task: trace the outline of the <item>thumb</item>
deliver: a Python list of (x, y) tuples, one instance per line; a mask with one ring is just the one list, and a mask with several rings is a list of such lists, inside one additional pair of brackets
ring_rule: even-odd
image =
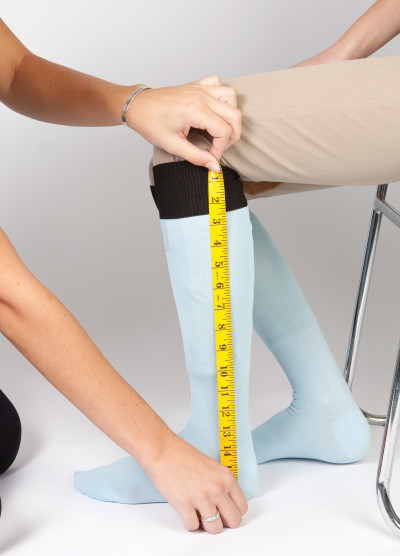
[(178, 139), (174, 147), (174, 153), (180, 157), (195, 165), (204, 167), (215, 172), (220, 172), (220, 167), (219, 163), (216, 158), (212, 156), (209, 152), (202, 149), (190, 143), (187, 139), (182, 138)]

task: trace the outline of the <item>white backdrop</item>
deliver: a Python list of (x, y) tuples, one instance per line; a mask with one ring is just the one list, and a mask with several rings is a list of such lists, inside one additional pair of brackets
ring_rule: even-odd
[[(189, 411), (189, 393), (178, 321), (171, 291), (155, 206), (149, 193), (147, 169), (152, 149), (142, 138), (122, 127), (89, 129), (54, 126), (25, 118), (0, 105), (0, 223), (29, 269), (67, 305), (114, 365), (176, 431), (182, 426)], [(153, 87), (183, 83), (217, 72), (223, 78), (289, 67), (329, 46), (373, 3), (365, 0), (331, 2), (327, 0), (275, 1), (204, 0), (196, 3), (182, 0), (134, 2), (123, 0), (68, 0), (0, 0), (0, 15), (30, 50), (45, 58), (120, 84), (145, 83)], [(365, 187), (345, 187), (252, 201), (251, 208), (262, 220), (289, 263), (319, 321), (339, 365), (343, 367), (375, 184)], [(20, 411), (25, 431), (19, 467), (43, 453), (49, 445), (75, 446), (79, 455), (91, 441), (99, 447), (101, 456), (90, 450), (88, 465), (102, 464), (120, 451), (37, 374), (5, 339), (0, 339), (0, 385)], [(399, 303), (400, 231), (388, 222), (383, 222), (358, 363), (366, 382), (354, 385), (357, 400), (377, 411), (384, 411), (400, 333)], [(275, 360), (255, 337), (253, 355), (251, 420), (255, 426), (290, 400), (288, 384)], [(379, 56), (400, 54), (400, 36), (374, 55)], [(70, 472), (84, 463), (78, 457), (70, 460), (63, 476), (70, 489)], [(389, 190), (388, 200), (400, 207), (399, 183)], [(376, 371), (380, 382), (371, 382)]]

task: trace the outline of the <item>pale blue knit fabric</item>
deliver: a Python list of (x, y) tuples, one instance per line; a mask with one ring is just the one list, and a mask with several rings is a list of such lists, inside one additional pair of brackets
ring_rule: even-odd
[[(219, 438), (216, 365), (209, 218), (208, 214), (186, 218), (161, 220), (161, 224), (172, 286), (180, 322), (191, 389), (191, 412), (189, 420), (180, 436), (204, 453), (219, 461), (220, 455)], [(254, 269), (252, 231), (248, 207), (227, 212), (228, 242), (230, 274), (232, 325), (237, 422), (238, 466), (239, 484), (248, 500), (256, 493), (258, 482), (257, 464), (252, 443), (248, 412), (250, 358), (251, 348)], [(133, 458), (127, 457), (109, 465), (75, 474), (75, 487), (84, 494), (100, 500), (127, 503), (165, 502), (143, 470)], [(170, 384), (171, 403), (180, 403), (174, 397), (174, 385)]]
[[(255, 429), (252, 434), (258, 463), (281, 458), (309, 458), (336, 463), (349, 463), (360, 459), (368, 452), (370, 445), (370, 432), (368, 424), (355, 402), (319, 327), (318, 323), (290, 269), (268, 233), (255, 215), (251, 214), (253, 231), (255, 266), (254, 315), (254, 329), (272, 352), (286, 374), (293, 389), (293, 401), (290, 406)], [(268, 403), (268, 395), (266, 391), (266, 406)]]
[[(256, 463), (282, 458), (310, 458), (336, 463), (349, 463), (361, 458), (369, 451), (370, 433), (368, 424), (354, 401), (314, 316), (288, 266), (261, 222), (246, 207), (227, 213), (237, 421), (239, 483), (248, 499), (256, 494), (258, 479)], [(214, 459), (219, 460), (218, 416), (209, 220), (208, 214), (186, 218), (161, 220), (161, 224), (171, 282), (180, 322), (191, 388), (191, 416), (180, 436)], [(281, 365), (293, 388), (293, 401), (290, 406), (258, 427), (250, 434), (248, 410), (248, 389), (251, 341), (253, 318), (255, 329)], [(106, 466), (75, 474), (75, 486), (84, 494), (100, 500), (127, 503), (165, 502), (137, 462), (130, 456)], [(171, 403), (176, 403), (173, 384), (171, 384)], [(265, 392), (265, 404), (268, 405), (269, 392)]]

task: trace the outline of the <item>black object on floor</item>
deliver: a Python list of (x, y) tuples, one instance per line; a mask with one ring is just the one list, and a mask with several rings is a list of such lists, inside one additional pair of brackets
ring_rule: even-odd
[[(19, 450), (21, 439), (21, 422), (17, 411), (14, 406), (4, 393), (0, 389), (0, 474), (5, 472), (11, 465), (14, 461)], [(1, 501), (0, 503), (0, 513), (1, 511)]]

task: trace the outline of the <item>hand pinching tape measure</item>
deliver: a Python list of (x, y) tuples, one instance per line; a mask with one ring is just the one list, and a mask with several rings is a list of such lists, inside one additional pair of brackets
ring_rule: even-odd
[(221, 463), (229, 468), (238, 480), (235, 398), (231, 314), (228, 250), (225, 187), (222, 170), (218, 173), (208, 171), (208, 188), (210, 231), (214, 308), (215, 335), (218, 393), (219, 427), (220, 434), (220, 455)]

